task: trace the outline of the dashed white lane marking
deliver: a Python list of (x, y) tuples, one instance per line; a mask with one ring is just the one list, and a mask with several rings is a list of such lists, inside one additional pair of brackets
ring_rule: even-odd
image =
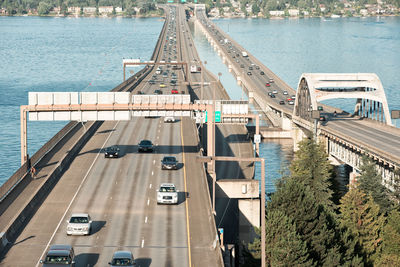
[(147, 223), (148, 219), (147, 215), (145, 218), (145, 223)]
[[(38, 267), (40, 263), (40, 259), (42, 259), (47, 249), (55, 236), (56, 233), (65, 217), (67, 213), (71, 207), (74, 201), (81, 189), (85, 181), (92, 169), (96, 161), (100, 154), (100, 152), (98, 152), (89, 168), (86, 173), (70, 202), (67, 207), (63, 215), (55, 229), (40, 257), (35, 267)], [(112, 130), (104, 142), (101, 148), (101, 150), (102, 150), (109, 139), (110, 137), (113, 132)], [(119, 121), (114, 125), (113, 129), (114, 131), (119, 123)]]
[(153, 166), (155, 164), (155, 160), (153, 160)]
[(152, 184), (150, 184), (149, 186), (150, 190), (152, 188)]
[(148, 207), (150, 203), (150, 199), (148, 199), (147, 201), (147, 205)]
[(142, 239), (141, 248), (145, 247), (144, 246), (144, 239)]
[(153, 176), (154, 175), (154, 171), (152, 171), (151, 175)]

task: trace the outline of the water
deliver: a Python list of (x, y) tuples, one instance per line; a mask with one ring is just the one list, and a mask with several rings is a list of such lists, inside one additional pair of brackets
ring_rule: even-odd
[[(122, 67), (122, 58), (135, 58), (150, 59), (163, 24), (159, 18), (138, 19), (112, 18), (50, 18), (28, 17), (0, 17), (0, 108), (0, 122), (0, 148), (2, 152), (0, 156), (0, 185), (20, 167), (20, 133), (19, 106), (28, 104), (28, 91), (108, 91), (121, 83), (123, 78)], [(28, 122), (28, 152), (31, 156), (47, 141), (67, 123), (64, 122)]]
[[(107, 91), (119, 84), (122, 80), (122, 58), (134, 58), (149, 59), (152, 53), (163, 23), (160, 19), (154, 18), (143, 19), (101, 18), (48, 18), (26, 17), (0, 17), (0, 95), (0, 121), (0, 149), (0, 184), (16, 171), (20, 163), (19, 106), (27, 103), (28, 91)], [(400, 96), (395, 79), (400, 70), (400, 18), (343, 18), (326, 21), (321, 19), (276, 20), (220, 19), (215, 21), (219, 26), (295, 89), (301, 73), (308, 72), (374, 72), (378, 74), (384, 86), (391, 109), (400, 109), (400, 104), (396, 101)], [(260, 154), (267, 159), (267, 192), (274, 191), (273, 182), (281, 176), (281, 171), (285, 171), (293, 155), (291, 140), (262, 142)], [(246, 99), (245, 95), (220, 59), (209, 45), (202, 34), (195, 32), (195, 42), (202, 60), (207, 60), (207, 68), (216, 74), (222, 72), (221, 80), (233, 100)], [(29, 151), (31, 155), (59, 130), (66, 123), (60, 122), (28, 122), (28, 137)], [(355, 103), (339, 100), (333, 104), (348, 111)]]

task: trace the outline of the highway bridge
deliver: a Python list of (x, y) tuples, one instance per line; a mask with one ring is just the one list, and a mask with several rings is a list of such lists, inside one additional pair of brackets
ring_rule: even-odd
[[(195, 160), (203, 154), (199, 144), (208, 142), (200, 129), (200, 141), (198, 128), (192, 119), (183, 117), (172, 123), (165, 123), (162, 117), (146, 118), (137, 117), (130, 121), (113, 121), (81, 123), (72, 122), (65, 127), (57, 137), (45, 146), (40, 155), (34, 155), (23, 164), (21, 168), (2, 189), (1, 215), (0, 226), (2, 233), (2, 251), (1, 266), (40, 266), (39, 261), (44, 258), (49, 246), (55, 244), (72, 244), (76, 254), (76, 266), (106, 266), (116, 250), (132, 250), (138, 266), (223, 266), (209, 189), (205, 165)], [(148, 65), (140, 72), (115, 88), (114, 92), (128, 91), (134, 95), (145, 94), (171, 94), (172, 89), (191, 95), (192, 100), (207, 99), (229, 99), (216, 77), (207, 72), (186, 73), (184, 69), (171, 66), (161, 66), (161, 73), (157, 72), (158, 66)], [(167, 61), (194, 62), (200, 67), (200, 61), (195, 48), (183, 8), (165, 7), (166, 20), (151, 60), (157, 62)], [(254, 152), (244, 125), (231, 125), (216, 126), (216, 155), (229, 156), (252, 157)], [(248, 163), (225, 162), (216, 162), (216, 179), (253, 178), (254, 166)], [(72, 213), (88, 212), (94, 222), (90, 236), (66, 236), (66, 222)], [(162, 182), (174, 183), (179, 192), (178, 205), (156, 205), (156, 191)], [(175, 171), (161, 170), (160, 160), (166, 155), (173, 155), (179, 160), (179, 169)], [(103, 158), (103, 148), (118, 144), (121, 156), (117, 159)], [(145, 138), (155, 143), (155, 151), (151, 153), (138, 153), (138, 143)], [(37, 172), (33, 180), (27, 172), (28, 162), (35, 166)], [(220, 221), (226, 206), (217, 201), (216, 210)], [(173, 72), (177, 76), (177, 84), (170, 83)], [(226, 236), (237, 227), (237, 219), (231, 230), (227, 227)], [(184, 82), (187, 77), (190, 82)]]
[[(254, 164), (248, 162), (216, 161), (214, 169), (198, 160), (204, 155), (214, 155), (207, 150), (209, 127), (188, 117), (177, 117), (174, 123), (164, 122), (163, 117), (153, 116), (149, 118), (139, 117), (118, 121), (71, 122), (30, 158), (26, 154), (26, 146), (22, 150), (22, 166), (0, 189), (1, 266), (38, 266), (52, 244), (70, 244), (75, 248), (76, 266), (106, 266), (116, 250), (132, 251), (138, 266), (224, 266), (217, 229), (224, 228), (224, 243), (233, 244), (238, 240), (251, 241), (255, 234), (251, 226), (260, 226), (258, 182), (253, 180)], [(400, 137), (398, 129), (372, 119), (360, 119), (370, 111), (363, 103), (359, 104), (359, 116), (351, 116), (337, 109), (323, 105), (321, 113), (327, 120), (318, 122), (312, 113), (301, 114), (303, 110), (318, 110), (317, 92), (311, 86), (319, 77), (305, 75), (301, 78), (296, 92), (270, 70), (205, 17), (200, 10), (192, 20), (205, 34), (234, 75), (269, 118), (270, 125), (292, 131), (293, 140), (297, 141), (304, 136), (316, 134), (325, 142), (332, 158), (350, 164), (357, 170), (358, 156), (364, 153), (371, 155), (386, 172), (385, 181), (392, 182), (394, 169), (399, 167)], [(197, 53), (183, 6), (163, 6), (166, 18), (152, 57), (147, 66), (112, 90), (114, 92), (130, 92), (132, 96), (179, 93), (190, 96), (191, 102), (215, 99), (230, 100), (219, 80), (205, 69)], [(250, 158), (254, 157), (253, 145), (243, 124), (216, 124), (215, 134), (215, 156)], [(66, 236), (66, 223), (71, 213), (89, 213), (93, 221), (91, 233), (87, 236)], [(178, 205), (156, 205), (156, 192), (161, 183), (174, 183), (178, 191)], [(175, 156), (179, 162), (177, 171), (161, 170), (160, 160), (167, 155)], [(138, 153), (138, 143), (146, 138), (154, 143), (154, 153)], [(120, 157), (116, 159), (104, 158), (104, 148), (117, 144), (120, 149)], [(193, 72), (175, 64), (165, 66), (165, 62), (183, 62), (195, 67)], [(28, 171), (31, 165), (38, 170), (34, 177)], [(296, 100), (291, 106), (286, 98), (294, 96)], [(218, 186), (214, 197), (212, 186), (216, 180)], [(255, 215), (245, 213), (255, 209)], [(366, 82), (368, 76), (357, 82)], [(347, 82), (355, 81), (351, 75)], [(356, 87), (366, 88), (365, 83)], [(384, 123), (389, 121), (386, 114)]]
[[(379, 78), (374, 74), (355, 73), (351, 74), (334, 73), (304, 74), (300, 77), (298, 87), (294, 90), (244, 48), (206, 17), (204, 9), (194, 7), (196, 16), (195, 24), (204, 34), (240, 85), (247, 91), (248, 95), (268, 118), (271, 126), (290, 132), (296, 149), (296, 145), (303, 137), (315, 135), (324, 143), (332, 161), (336, 164), (347, 164), (353, 167), (352, 179), (356, 177), (359, 173), (362, 155), (366, 155), (375, 160), (377, 168), (382, 174), (383, 184), (393, 190), (397, 179), (396, 172), (400, 167), (400, 129), (392, 126), (391, 119), (384, 90)], [(350, 114), (337, 108), (321, 104), (322, 100), (351, 98), (356, 100), (354, 113)]]

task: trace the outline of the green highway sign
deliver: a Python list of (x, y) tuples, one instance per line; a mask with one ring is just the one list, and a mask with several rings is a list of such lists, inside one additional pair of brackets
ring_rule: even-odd
[(168, 0), (168, 3), (173, 3), (175, 1), (173, 0)]
[(215, 122), (221, 122), (221, 111), (216, 111), (215, 114)]
[[(221, 111), (216, 111), (215, 114), (215, 122), (221, 122)], [(207, 122), (207, 110), (205, 113), (205, 122)]]

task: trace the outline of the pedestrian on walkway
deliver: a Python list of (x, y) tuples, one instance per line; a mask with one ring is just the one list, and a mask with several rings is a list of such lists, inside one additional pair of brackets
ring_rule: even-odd
[(34, 178), (35, 178), (36, 174), (36, 169), (32, 166), (30, 170), (31, 177)]

